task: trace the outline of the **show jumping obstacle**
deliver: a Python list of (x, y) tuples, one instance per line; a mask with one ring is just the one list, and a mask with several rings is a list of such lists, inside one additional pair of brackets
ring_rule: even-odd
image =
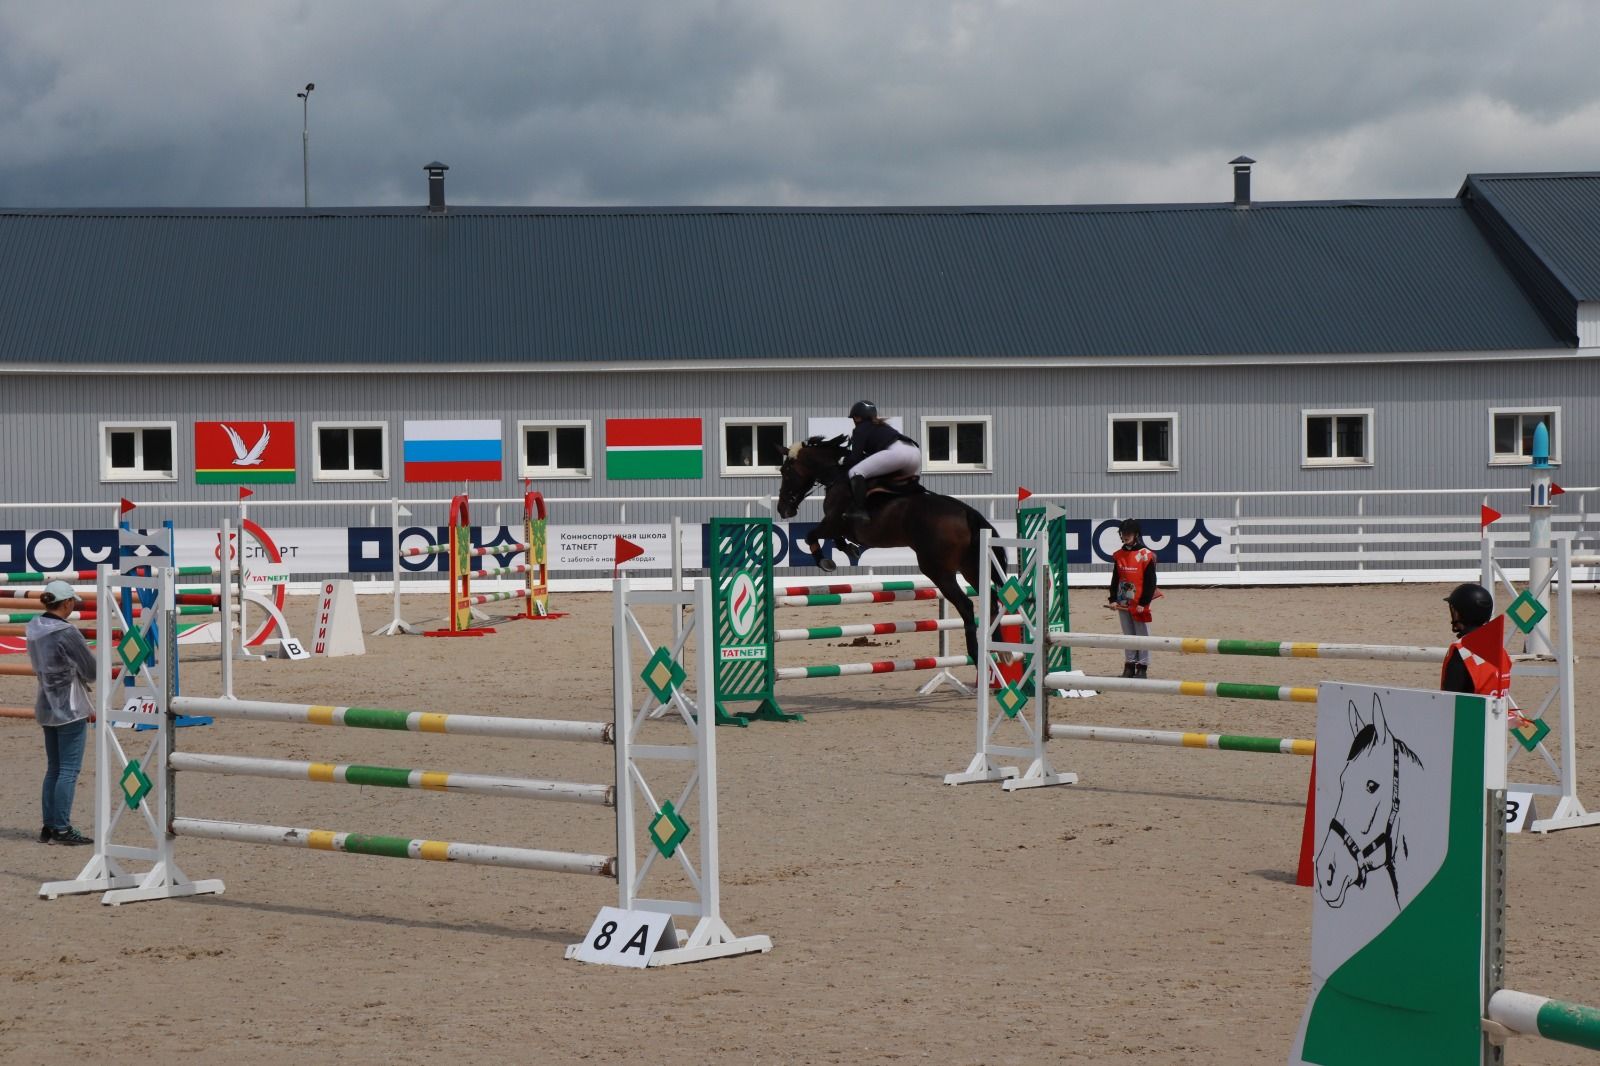
[[(1506, 613), (1526, 633), (1534, 633), (1545, 612), (1525, 605), (1554, 587), (1558, 632), (1545, 640), (1551, 653), (1514, 655), (1513, 676), (1553, 677), (1557, 683), (1536, 709), (1522, 713), (1534, 726), (1507, 750), (1510, 763), (1525, 751), (1539, 753), (1557, 778), (1556, 784), (1530, 782), (1511, 785), (1513, 791), (1558, 797), (1558, 806), (1549, 818), (1532, 820), (1529, 827), (1541, 832), (1600, 822), (1600, 815), (1589, 815), (1577, 797), (1572, 692), (1571, 539), (1558, 537), (1552, 550), (1527, 549), (1527, 555), (1547, 559), (1540, 586), (1530, 587)], [(1045, 632), (1043, 642), (1048, 646), (1159, 650), (1185, 654), (1230, 655), (1426, 663), (1433, 666), (1442, 662), (1447, 649), (1417, 646), (1089, 634), (1070, 632)], [(1052, 671), (1042, 677), (1045, 696), (1034, 703), (1048, 704), (1050, 691), (1071, 687), (1138, 694), (1307, 702), (1316, 702), (1316, 687), (1176, 680), (1099, 677)], [(1024, 574), (1019, 581), (991, 567), (980, 590), (980, 640), (989, 635), (989, 654), (1033, 655), (1032, 643), (1001, 640), (995, 631), (1002, 620), (990, 617), (991, 588), (1003, 610), (1021, 612), (1028, 632), (1039, 634), (1041, 604), (1032, 589), (1054, 590), (1055, 584)], [(978, 713), (978, 749), (967, 771), (946, 776), (948, 784), (1002, 780), (1008, 789), (1030, 787), (1015, 767), (1002, 765), (1001, 751), (995, 747), (994, 735), (1016, 708), (996, 717), (989, 708), (987, 687), (980, 686)], [(1041, 706), (1035, 722), (1045, 724), (1039, 735), (1027, 734), (1031, 746), (1023, 753), (1037, 764), (1047, 765), (1042, 745), (1049, 737), (1084, 739), (1069, 727), (1050, 725), (1048, 707)], [(1562, 749), (1559, 763), (1545, 748), (1545, 739), (1553, 732), (1543, 720), (1547, 711), (1559, 698)], [(1516, 596), (1519, 591), (1507, 582), (1493, 552), (1493, 540), (1486, 540), (1484, 568)], [(1033, 697), (1030, 686), (1016, 686), (998, 697), (1019, 708)], [(991, 537), (996, 547), (1023, 550), (1021, 541)], [(1111, 740), (1116, 734), (1099, 727), (1096, 740)]]
[(1292, 1063), (1358, 1063), (1362, 1066), (1411, 1066), (1416, 1063), (1498, 1064), (1504, 1061), (1503, 1045), (1514, 1035), (1526, 1035), (1600, 1050), (1600, 1010), (1505, 988), (1508, 881), (1505, 760), (1511, 709), (1506, 699), (1328, 682), (1321, 685), (1317, 724), (1320, 781), (1315, 832), (1322, 844), (1311, 928), (1311, 992), (1288, 1059)]
[[(167, 696), (173, 682), (172, 571), (159, 569), (150, 577), (114, 575), (107, 567), (98, 580), (103, 603), (117, 590), (136, 589), (148, 605), (142, 619), (123, 619), (129, 635), (115, 651), (137, 683), (126, 691), (110, 683), (114, 652), (109, 641), (99, 645), (95, 852), (76, 879), (41, 885), (44, 898), (99, 891), (107, 905), (222, 892), (222, 880), (191, 880), (177, 864), (177, 840), (197, 838), (367, 855), (617, 878), (620, 907), (696, 919), (692, 933), (647, 959), (654, 966), (769, 950), (772, 942), (763, 936), (734, 937), (721, 918), (717, 853), (717, 793), (714, 726), (685, 712), (677, 725), (647, 725), (652, 701), (636, 706), (632, 689), (642, 680), (658, 701), (676, 702), (688, 673), (684, 647), (693, 623), (672, 647), (653, 644), (634, 613), (636, 604), (694, 607), (693, 620), (711, 617), (709, 588), (694, 596), (675, 593), (632, 593), (625, 580), (617, 583), (614, 649), (615, 707), (611, 723)], [(615, 809), (614, 851), (582, 853), (204, 819), (178, 814), (173, 783), (180, 772), (424, 790), (571, 803)], [(175, 718), (186, 713), (250, 721), (520, 740), (608, 744), (616, 747), (612, 781), (589, 784), (402, 768), (258, 758), (176, 750)], [(694, 893), (689, 900), (654, 900), (640, 897), (656, 857), (678, 860)], [(122, 744), (116, 725), (155, 726), (147, 749), (136, 758)], [(147, 844), (116, 843), (119, 822), (129, 810), (136, 811), (150, 837)], [(709, 641), (701, 641), (697, 673), (707, 700), (716, 700)], [(673, 802), (649, 775), (671, 766), (687, 779)], [(652, 653), (636, 678), (630, 644), (635, 640)], [(698, 838), (697, 862), (682, 844), (692, 831)], [(639, 863), (640, 831), (648, 837), (651, 856)], [(677, 739), (640, 736), (647, 729), (662, 733), (682, 728)], [(144, 873), (129, 873), (122, 864), (137, 861), (152, 864)]]
[[(469, 496), (462, 494), (451, 498), (446, 543), (407, 548), (399, 547), (399, 531), (396, 527), (396, 553), (395, 616), (378, 634), (414, 633), (420, 630), (400, 617), (398, 559), (446, 554), (449, 561), (449, 599), (445, 629), (424, 631), (427, 636), (482, 636), (496, 631), (480, 623), (519, 620), (547, 620), (565, 616), (549, 610), (549, 578), (546, 505), (541, 493), (530, 491), (524, 493), (523, 538), (520, 542), (473, 545)], [(521, 589), (474, 594), (471, 589), (472, 580), (506, 579), (522, 577)], [(477, 609), (485, 604), (521, 600), (521, 613), (498, 616)], [(505, 559), (522, 554), (523, 563), (502, 563), (474, 571), (473, 560), (485, 558)]]
[[(969, 695), (972, 690), (949, 671), (973, 664), (969, 656), (950, 653), (949, 633), (964, 629), (961, 618), (944, 617), (944, 600), (926, 579), (873, 579), (817, 586), (775, 586), (771, 520), (767, 518), (715, 518), (710, 522), (708, 580), (716, 593), (714, 630), (720, 701), (715, 708), (718, 724), (746, 725), (751, 719), (800, 720), (802, 716), (782, 710), (774, 689), (779, 681), (935, 670), (936, 674), (918, 690), (926, 695), (946, 683)], [(785, 667), (777, 665), (777, 644), (790, 642), (837, 639), (920, 632), (938, 633), (938, 655), (905, 659)], [(942, 614), (939, 618), (781, 629), (775, 627), (774, 608), (798, 608), (938, 600)], [(732, 711), (731, 704), (756, 702), (754, 710)]]

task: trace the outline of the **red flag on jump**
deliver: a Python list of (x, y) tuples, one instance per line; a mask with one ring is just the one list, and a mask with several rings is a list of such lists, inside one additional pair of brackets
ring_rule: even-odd
[(119, 514), (124, 515), (137, 507), (134, 503), (126, 498), (121, 498), (119, 508)]
[(1485, 528), (1502, 517), (1501, 513), (1485, 504), (1480, 508), (1480, 529)]
[(254, 495), (254, 491), (246, 486), (239, 486), (239, 499), (242, 501)]
[(620, 536), (617, 535), (615, 549), (614, 578), (617, 574), (621, 565), (644, 554), (646, 549)]
[(1033, 495), (1031, 491), (1025, 487), (1018, 486), (1017, 497), (1019, 504), (1029, 498)]
[(1552, 497), (1564, 494), (1566, 490), (1552, 481), (1550, 488), (1550, 494)]

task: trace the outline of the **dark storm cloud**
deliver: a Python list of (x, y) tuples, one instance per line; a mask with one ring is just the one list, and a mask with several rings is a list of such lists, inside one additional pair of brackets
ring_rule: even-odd
[(820, 203), (1107, 202), (1226, 199), (1228, 158), (1243, 151), (1261, 159), (1257, 194), (1268, 199), (1452, 194), (1467, 171), (1595, 168), (1600, 102), (1588, 55), (1600, 21), (1591, 4), (1340, 3), (922, 3), (821, 0), (799, 5), (670, 0), (575, 3), (166, 4), (156, 7), (0, 2), (0, 204), (12, 206), (177, 205), (297, 206), (301, 199), (300, 85), (315, 80), (310, 110), (313, 205), (419, 203), (426, 195), (421, 165), (435, 157), (451, 164), (450, 199), (464, 203)]

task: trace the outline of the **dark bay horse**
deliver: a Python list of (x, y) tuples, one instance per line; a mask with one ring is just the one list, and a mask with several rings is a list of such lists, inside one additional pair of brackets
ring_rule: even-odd
[(843, 435), (825, 440), (816, 436), (790, 446), (781, 466), (782, 479), (776, 510), (778, 517), (788, 520), (795, 515), (801, 502), (819, 482), (824, 486), (824, 520), (808, 535), (807, 544), (822, 571), (831, 573), (837, 566), (819, 541), (832, 538), (855, 564), (864, 548), (910, 547), (916, 554), (918, 567), (956, 610), (964, 622), (967, 654), (977, 664), (976, 618), (971, 599), (964, 593), (962, 577), (976, 589), (980, 578), (979, 530), (993, 527), (977, 510), (954, 498), (918, 490), (906, 494), (869, 490), (866, 521), (851, 521), (843, 517), (851, 502), (850, 482), (841, 463), (848, 451)]

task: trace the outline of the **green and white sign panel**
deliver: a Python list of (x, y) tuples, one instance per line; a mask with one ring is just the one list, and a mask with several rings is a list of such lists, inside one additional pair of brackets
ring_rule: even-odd
[[(712, 584), (714, 610), (713, 629), (717, 699), (714, 716), (717, 724), (746, 725), (750, 719), (798, 720), (800, 716), (784, 712), (777, 702), (773, 604), (774, 530), (770, 518), (712, 518), (710, 525), (709, 578)], [(733, 704), (755, 703), (755, 708), (733, 708)]]
[(1485, 913), (1490, 789), (1504, 789), (1505, 723), (1496, 700), (1431, 691), (1327, 683), (1319, 687), (1317, 733), (1316, 862), (1311, 947), (1312, 992), (1288, 1061), (1323, 1066), (1482, 1062), (1484, 1044), (1480, 1026), (1486, 980)]

